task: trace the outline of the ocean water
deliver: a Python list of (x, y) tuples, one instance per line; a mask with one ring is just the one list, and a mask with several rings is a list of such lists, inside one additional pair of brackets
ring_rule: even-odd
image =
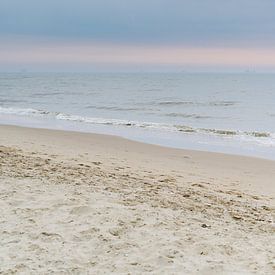
[(76, 73), (0, 73), (0, 123), (36, 127), (101, 133), (117, 135), (135, 140), (172, 147), (229, 153), (275, 159), (275, 74), (222, 74), (146, 73), (125, 74), (119, 73), (108, 74)]

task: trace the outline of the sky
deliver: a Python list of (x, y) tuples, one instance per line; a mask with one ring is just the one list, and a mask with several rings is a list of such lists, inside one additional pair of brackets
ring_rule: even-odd
[(4, 0), (0, 0), (0, 71), (17, 71), (25, 70), (36, 71), (82, 71), (114, 71), (119, 70), (126, 71), (167, 70), (184, 71), (188, 70), (255, 71), (275, 71), (275, 0), (138, 0)]

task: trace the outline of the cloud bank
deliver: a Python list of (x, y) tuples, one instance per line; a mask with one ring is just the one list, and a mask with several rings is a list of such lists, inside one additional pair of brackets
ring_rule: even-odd
[(29, 68), (48, 64), (48, 68), (61, 67), (72, 63), (82, 64), (86, 68), (98, 63), (107, 68), (108, 63), (112, 68), (119, 65), (136, 67), (163, 66), (181, 66), (247, 68), (253, 67), (267, 69), (274, 68), (275, 22), (275, 0), (232, 0), (228, 1), (212, 0), (198, 0), (194, 1), (180, 0), (110, 0), (106, 1), (98, 0), (49, 0), (45, 1), (33, 0), (0, 0), (0, 69), (11, 68), (19, 69), (25, 66)]

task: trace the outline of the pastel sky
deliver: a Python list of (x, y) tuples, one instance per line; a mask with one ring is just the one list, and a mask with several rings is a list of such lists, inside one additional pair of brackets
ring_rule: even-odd
[(138, 0), (0, 0), (0, 71), (35, 70), (42, 71), (60, 70), (79, 71), (146, 70), (174, 70), (178, 71), (187, 70), (240, 70), (275, 71), (275, 0)]

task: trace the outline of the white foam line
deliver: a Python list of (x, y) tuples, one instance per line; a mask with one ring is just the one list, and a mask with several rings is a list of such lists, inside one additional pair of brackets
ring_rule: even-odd
[(159, 123), (149, 122), (143, 122), (126, 120), (112, 119), (108, 119), (92, 117), (82, 117), (84, 116), (66, 114), (55, 112), (50, 112), (42, 110), (38, 110), (30, 108), (26, 108), (0, 107), (0, 114), (27, 116), (50, 117), (54, 118), (58, 120), (62, 120), (80, 122), (94, 124), (108, 125), (130, 127), (134, 127), (147, 129), (160, 130), (179, 133), (180, 132), (184, 134), (200, 134), (216, 136), (223, 138), (237, 138), (245, 142), (251, 142), (259, 144), (264, 146), (275, 147), (275, 133), (246, 132), (241, 131), (227, 130), (208, 129), (200, 128), (193, 128), (188, 126), (180, 125), (172, 125)]

